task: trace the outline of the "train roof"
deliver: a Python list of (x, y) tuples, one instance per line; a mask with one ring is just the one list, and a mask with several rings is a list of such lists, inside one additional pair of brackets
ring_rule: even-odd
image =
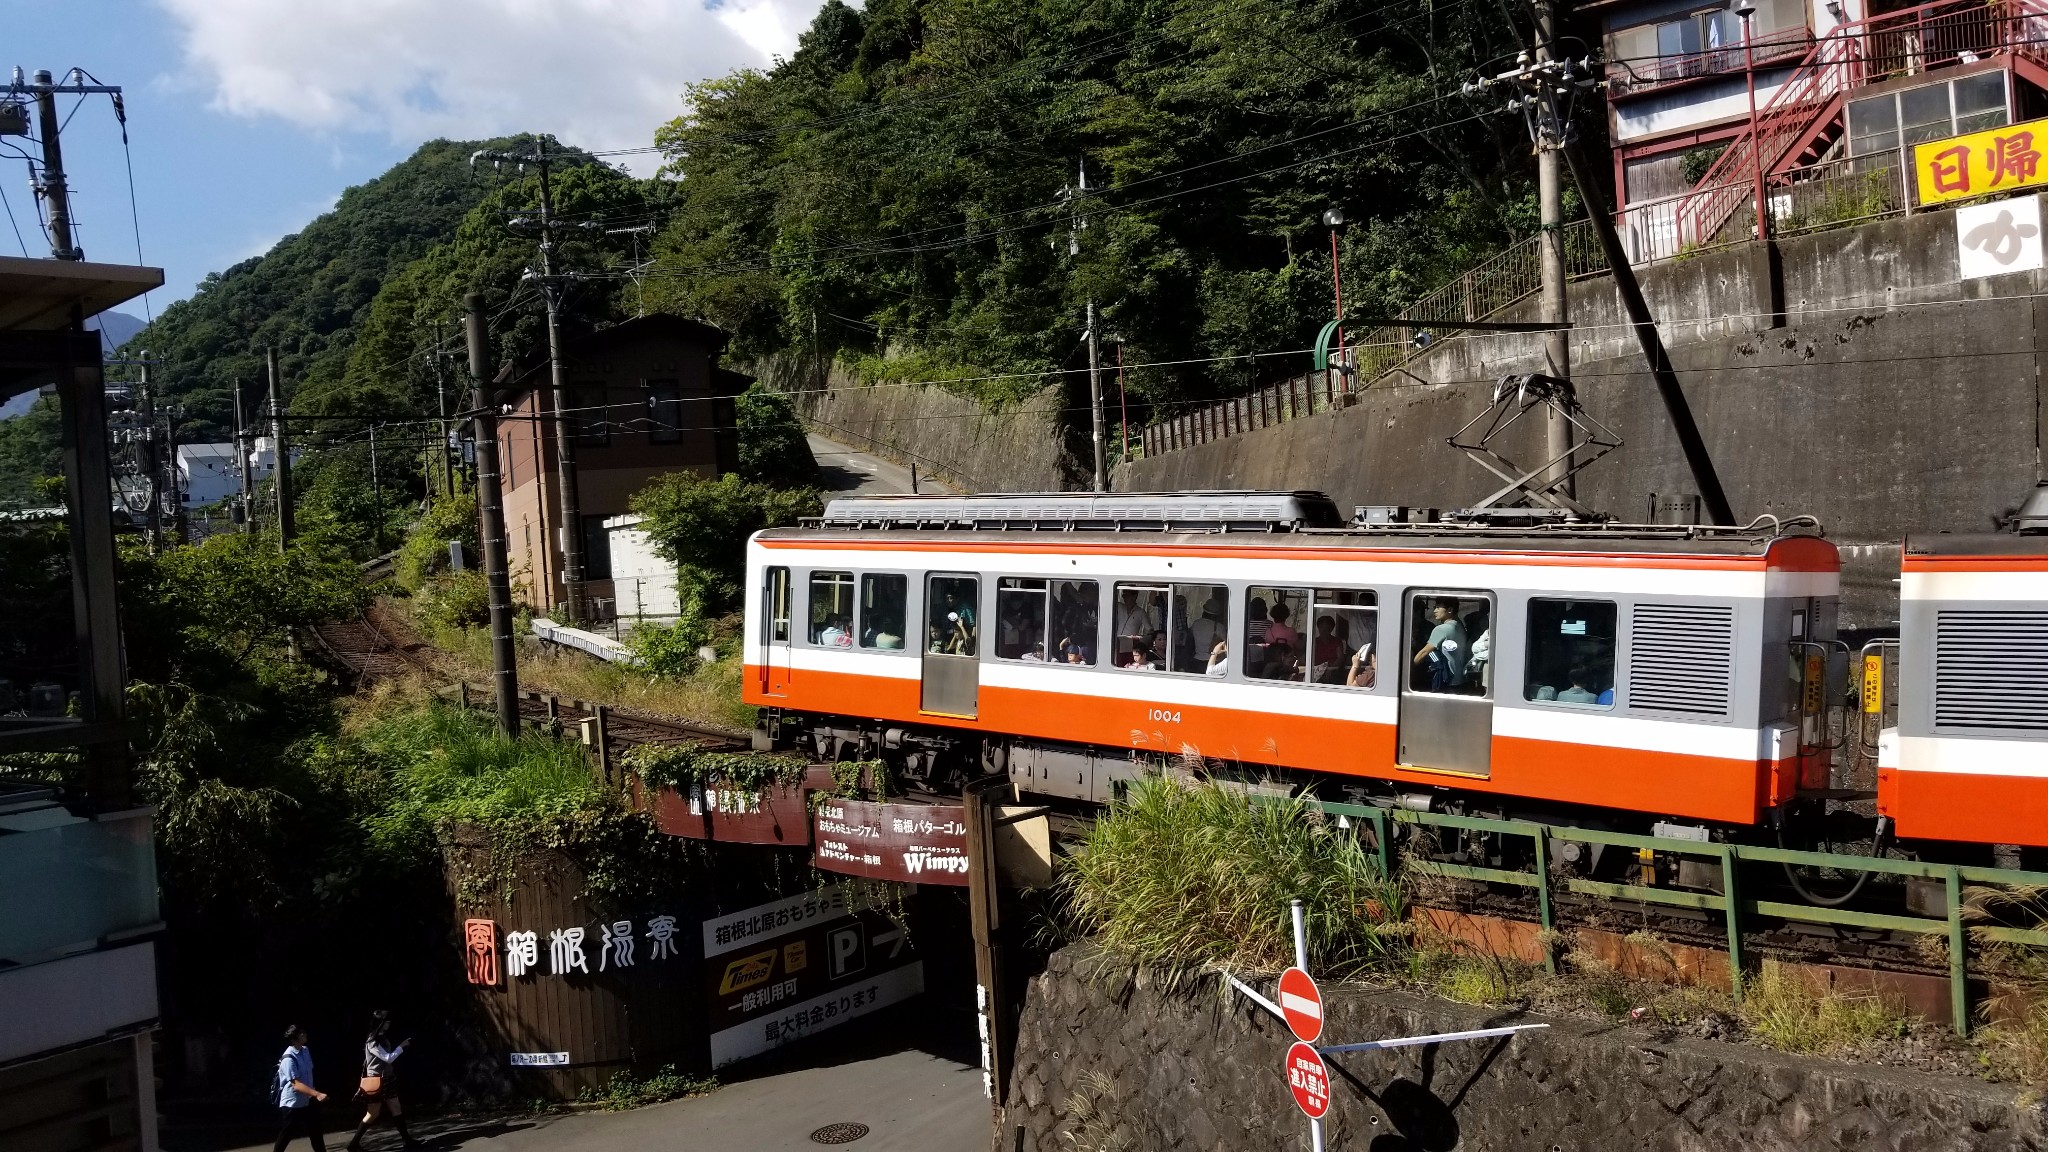
[(2019, 557), (2048, 556), (2048, 535), (2027, 535), (2012, 533), (1932, 533), (1923, 535), (1910, 535), (1904, 540), (1903, 550), (1907, 555), (1928, 556), (1982, 557), (2012, 556)]
[(1022, 534), (1052, 535), (1097, 547), (1112, 544), (1203, 548), (1219, 546), (1218, 534), (1231, 536), (1228, 546), (1457, 552), (1765, 555), (1774, 543), (1788, 537), (1818, 538), (1820, 526), (1808, 516), (1782, 520), (1767, 515), (1741, 527), (1531, 521), (1527, 510), (1505, 510), (1499, 522), (1344, 523), (1330, 499), (1319, 492), (1209, 492), (1137, 494), (1041, 493), (974, 495), (895, 495), (834, 499), (819, 516), (795, 528), (763, 532), (764, 539), (826, 541), (854, 533), (904, 542), (939, 533), (960, 544), (1014, 544)]

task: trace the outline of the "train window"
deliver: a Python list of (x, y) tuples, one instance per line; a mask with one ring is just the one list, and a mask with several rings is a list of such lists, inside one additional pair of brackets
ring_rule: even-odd
[(1617, 606), (1614, 602), (1536, 598), (1528, 603), (1529, 626), (1524, 695), (1527, 700), (1606, 708), (1613, 708), (1615, 687)]
[(1491, 601), (1488, 597), (1456, 592), (1425, 592), (1409, 594), (1409, 691), (1478, 696), (1487, 696), (1490, 687), (1491, 623)]
[(809, 581), (809, 625), (808, 638), (812, 644), (829, 647), (850, 647), (853, 639), (853, 575), (849, 572), (813, 571)]
[(1305, 681), (1308, 671), (1304, 640), (1299, 629), (1310, 614), (1311, 591), (1304, 589), (1254, 586), (1248, 589), (1243, 649), (1246, 675), (1253, 678), (1271, 680)]
[(1095, 663), (1100, 607), (1099, 585), (1095, 581), (1054, 580), (1048, 592), (1050, 627), (1046, 633), (1050, 661), (1074, 665), (1091, 665)]
[(1174, 584), (1172, 588), (1169, 613), (1170, 637), (1168, 667), (1170, 671), (1224, 676), (1228, 669), (1228, 588), (1220, 585)]
[(1123, 668), (1161, 670), (1165, 668), (1168, 586), (1117, 584), (1113, 620), (1116, 665)]
[(1046, 657), (1047, 605), (1047, 580), (1003, 576), (998, 580), (994, 655), (1000, 659), (1044, 662)]
[(906, 617), (907, 576), (892, 574), (862, 574), (861, 581), (860, 647), (869, 649), (900, 650), (904, 648), (904, 625)]
[(1099, 586), (1093, 581), (1055, 580), (1007, 577), (998, 580), (995, 655), (1002, 659), (1081, 665), (1093, 664), (1099, 606)]
[(791, 634), (790, 573), (788, 568), (778, 566), (767, 569), (767, 585), (764, 591), (765, 605), (765, 614), (768, 624), (768, 639), (772, 642), (788, 642)]
[(1375, 686), (1378, 657), (1376, 596), (1373, 592), (1335, 589), (1315, 589), (1311, 632), (1306, 638), (1308, 655), (1307, 672), (1310, 683), (1366, 688)]
[(929, 577), (927, 602), (928, 626), (926, 644), (928, 652), (972, 657), (978, 654), (979, 640), (977, 608), (978, 598), (978, 580), (972, 576), (934, 576)]

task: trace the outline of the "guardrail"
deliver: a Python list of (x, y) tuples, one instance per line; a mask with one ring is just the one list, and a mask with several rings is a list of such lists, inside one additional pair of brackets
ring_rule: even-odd
[[(1757, 916), (1822, 925), (1945, 936), (1949, 956), (1952, 1024), (1959, 1037), (1969, 1035), (1968, 946), (1971, 934), (1984, 941), (2048, 948), (2048, 931), (1989, 925), (1965, 926), (1962, 886), (1967, 883), (2022, 887), (2048, 886), (2048, 873), (1955, 865), (1690, 840), (1539, 823), (1382, 808), (1377, 806), (1307, 800), (1308, 805), (1327, 814), (1365, 821), (1374, 827), (1376, 848), (1382, 868), (1392, 875), (1392, 824), (1405, 823), (1528, 838), (1538, 867), (1532, 871), (1409, 858), (1406, 865), (1424, 874), (1528, 888), (1536, 895), (1547, 969), (1556, 971), (1556, 955), (1546, 936), (1555, 926), (1553, 890), (1722, 914), (1733, 996), (1742, 998), (1743, 941), (1745, 918)], [(1779, 864), (1943, 881), (1947, 893), (1945, 918), (1860, 911), (1751, 898), (1742, 894), (1739, 865), (1746, 863)], [(1702, 858), (1719, 863), (1720, 893), (1551, 876), (1546, 865), (1551, 839)]]

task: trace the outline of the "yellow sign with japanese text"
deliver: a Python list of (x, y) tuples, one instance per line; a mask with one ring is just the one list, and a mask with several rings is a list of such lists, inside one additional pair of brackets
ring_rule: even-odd
[(1912, 153), (1920, 205), (1965, 199), (2004, 191), (2048, 185), (2048, 165), (2043, 164), (2043, 151), (2048, 148), (2048, 118), (1915, 145)]

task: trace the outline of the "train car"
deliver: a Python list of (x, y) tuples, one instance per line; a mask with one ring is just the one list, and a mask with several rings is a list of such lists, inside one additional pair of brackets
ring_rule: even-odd
[(1878, 802), (1901, 838), (2031, 846), (2048, 845), (2048, 535), (1940, 534), (1907, 538), (1902, 551), (1895, 724), (1879, 741)]
[(1512, 812), (1608, 810), (1684, 827), (1753, 825), (1827, 780), (1808, 650), (1823, 654), (1833, 645), (1840, 570), (1835, 547), (1807, 526), (1767, 520), (1739, 531), (1696, 527), (1345, 525), (1322, 496), (1301, 493), (1189, 493), (1184, 495), (907, 497), (834, 502), (819, 521), (758, 534), (749, 544), (745, 700), (761, 707), (770, 740), (824, 757), (886, 756), (912, 777), (934, 783), (1006, 771), (1025, 792), (1103, 802), (1122, 780), (1166, 761), (1194, 759), (1336, 785), (1380, 802), (1424, 807), (1473, 796)]

